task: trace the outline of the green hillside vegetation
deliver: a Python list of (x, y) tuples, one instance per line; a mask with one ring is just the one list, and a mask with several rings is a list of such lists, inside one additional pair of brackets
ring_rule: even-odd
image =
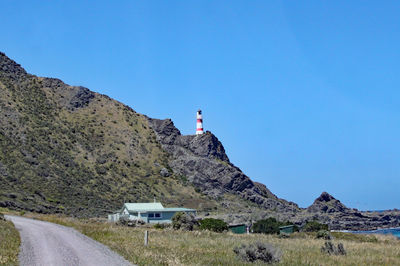
[[(0, 206), (16, 209), (24, 209), (40, 212), (62, 212), (77, 215), (101, 215), (120, 208), (124, 201), (140, 202), (151, 201), (155, 197), (166, 205), (180, 206), (213, 210), (217, 204), (186, 183), (184, 177), (174, 175), (168, 167), (168, 155), (160, 146), (145, 116), (137, 113), (130, 108), (106, 96), (91, 92), (81, 87), (71, 87), (55, 79), (40, 78), (26, 74), (16, 77), (4, 75), (0, 72), (0, 185)], [(169, 170), (170, 176), (163, 176), (159, 173), (164, 168)]]

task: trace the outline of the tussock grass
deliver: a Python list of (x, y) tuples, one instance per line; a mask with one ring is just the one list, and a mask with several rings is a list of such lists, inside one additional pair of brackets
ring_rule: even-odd
[[(130, 261), (139, 265), (265, 265), (260, 262), (248, 263), (239, 260), (233, 252), (233, 248), (242, 244), (249, 244), (259, 242), (267, 242), (281, 249), (283, 254), (280, 265), (400, 265), (400, 241), (390, 236), (373, 236), (375, 240), (371, 241), (371, 236), (347, 234), (348, 233), (333, 234), (335, 238), (332, 242), (336, 245), (341, 241), (347, 252), (347, 256), (330, 256), (322, 253), (321, 248), (326, 240), (316, 238), (313, 234), (296, 233), (289, 238), (279, 238), (274, 235), (253, 234), (249, 235), (237, 235), (229, 233), (216, 233), (205, 231), (185, 232), (169, 230), (159, 230), (151, 228), (130, 228), (93, 220), (79, 220), (54, 216), (35, 216), (45, 220), (71, 226), (86, 235), (106, 245)], [(149, 247), (143, 247), (144, 230), (149, 230)]]
[(15, 228), (12, 222), (0, 219), (0, 265), (18, 265), (18, 257), (20, 242), (20, 237), (18, 232)]

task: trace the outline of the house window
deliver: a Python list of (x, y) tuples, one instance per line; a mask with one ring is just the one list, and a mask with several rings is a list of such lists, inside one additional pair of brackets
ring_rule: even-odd
[(161, 216), (162, 218), (161, 213), (148, 213), (148, 218), (161, 218)]

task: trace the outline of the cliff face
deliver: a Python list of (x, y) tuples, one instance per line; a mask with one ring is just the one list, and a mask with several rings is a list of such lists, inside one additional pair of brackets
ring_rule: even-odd
[(230, 193), (256, 204), (263, 209), (272, 209), (285, 212), (299, 210), (297, 205), (278, 198), (273, 194), (263, 185), (255, 183), (238, 168), (231, 164), (220, 141), (210, 132), (200, 135), (191, 135), (183, 136), (170, 119), (163, 120), (153, 119), (149, 118), (149, 123), (156, 133), (158, 141), (160, 141), (164, 150), (168, 152), (172, 158), (169, 162), (169, 165), (173, 170), (177, 174), (185, 176), (189, 181), (203, 193), (215, 199), (217, 199), (226, 193)]

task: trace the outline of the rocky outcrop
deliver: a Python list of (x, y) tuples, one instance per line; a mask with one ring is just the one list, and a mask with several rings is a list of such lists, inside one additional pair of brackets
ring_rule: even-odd
[(327, 213), (344, 212), (350, 210), (338, 200), (326, 192), (323, 192), (314, 202), (312, 205), (307, 208), (308, 213), (309, 212), (316, 213)]
[(175, 173), (184, 176), (203, 193), (213, 198), (217, 199), (227, 193), (237, 195), (256, 204), (265, 209), (272, 209), (284, 212), (291, 212), (299, 210), (297, 205), (278, 198), (273, 194), (264, 186), (258, 183), (255, 183), (248, 177), (237, 167), (230, 162), (223, 146), (216, 136), (209, 132), (201, 135), (189, 135), (183, 136), (170, 119), (162, 120), (148, 118), (150, 126), (154, 129), (158, 140), (166, 151), (170, 154), (172, 158), (169, 164)]
[(399, 226), (400, 218), (400, 212), (395, 210), (394, 211), (378, 212), (366, 212), (355, 209), (348, 208), (338, 200), (326, 192), (323, 192), (314, 202), (312, 205), (298, 213), (295, 219), (296, 223), (300, 224), (304, 224), (306, 221), (315, 220), (328, 224), (331, 230), (372, 230), (380, 228), (395, 227)]
[(4, 53), (0, 52), (0, 73), (5, 76), (15, 81), (15, 80), (19, 79), (28, 75), (26, 71), (22, 68), (20, 64), (18, 64), (14, 61), (7, 57)]

